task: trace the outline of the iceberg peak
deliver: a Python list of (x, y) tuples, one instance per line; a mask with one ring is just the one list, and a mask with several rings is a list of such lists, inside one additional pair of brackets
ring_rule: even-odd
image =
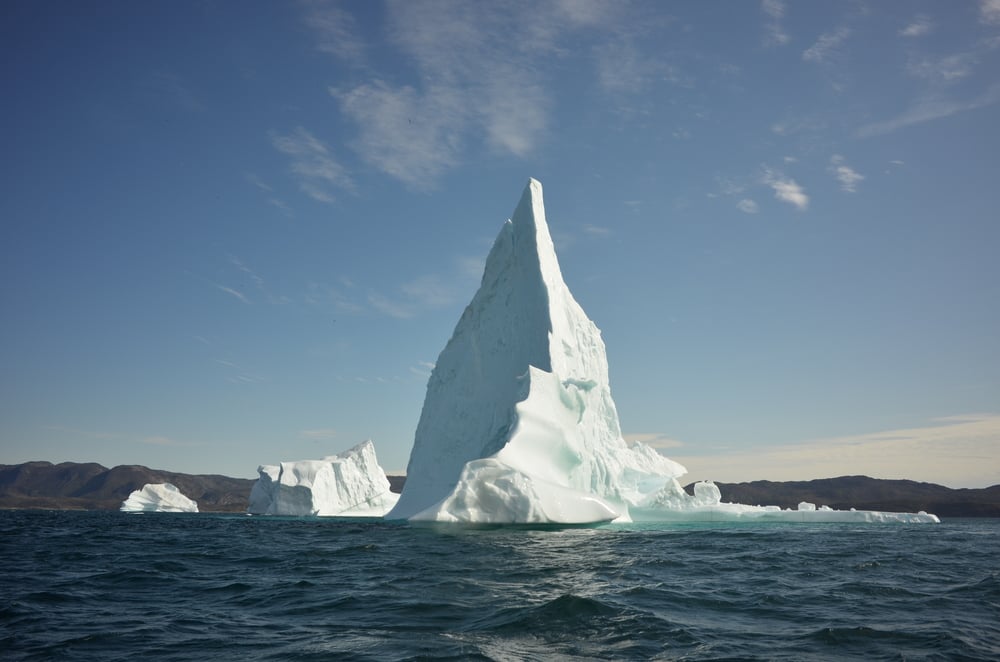
[[(573, 297), (563, 279), (546, 220), (541, 182), (530, 179), (511, 218), (504, 224), (488, 256), (481, 285), (458, 322), (431, 375), (408, 466), (406, 484), (397, 506), (386, 516), (392, 519), (431, 519), (447, 521), (567, 522), (611, 520), (627, 514), (627, 498), (639, 485), (677, 488), (674, 477), (684, 474), (684, 468), (649, 449), (630, 450), (622, 438), (616, 409), (610, 394), (605, 347), (599, 331)], [(563, 504), (556, 510), (537, 507), (543, 494)], [(502, 514), (484, 512), (480, 504), (503, 502)]]

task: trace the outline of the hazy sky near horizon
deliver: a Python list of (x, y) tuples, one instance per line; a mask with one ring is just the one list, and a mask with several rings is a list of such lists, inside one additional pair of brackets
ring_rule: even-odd
[(549, 224), (567, 284), (604, 336), (622, 429), (688, 466), (692, 480), (804, 479), (857, 473), (975, 488), (1000, 483), (1000, 8), (999, 0), (751, 2), (165, 2), (9, 0), (0, 5), (3, 140), (0, 209), (0, 463), (83, 461), (252, 477), (258, 464), (327, 456), (371, 437), (387, 471), (405, 469), (430, 370), (478, 284), (485, 255), (530, 175), (543, 182)]

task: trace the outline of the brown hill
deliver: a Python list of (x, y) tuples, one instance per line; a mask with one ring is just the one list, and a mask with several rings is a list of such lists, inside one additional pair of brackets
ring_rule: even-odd
[(192, 475), (156, 470), (136, 465), (123, 465), (109, 469), (94, 463), (68, 463), (31, 462), (18, 465), (0, 465), (0, 508), (34, 508), (104, 510), (117, 510), (130, 493), (148, 483), (172, 483), (185, 495), (196, 501), (201, 512), (242, 512), (246, 509), (253, 480), (232, 478), (219, 475)]

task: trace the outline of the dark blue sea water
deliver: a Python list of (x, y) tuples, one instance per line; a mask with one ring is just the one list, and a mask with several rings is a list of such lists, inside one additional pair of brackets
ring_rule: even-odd
[(1000, 660), (1000, 520), (950, 520), (938, 525), (688, 525), (559, 529), (437, 528), (373, 522), (236, 516), (0, 511), (0, 658), (7, 660), (105, 660), (684, 659), (813, 659)]

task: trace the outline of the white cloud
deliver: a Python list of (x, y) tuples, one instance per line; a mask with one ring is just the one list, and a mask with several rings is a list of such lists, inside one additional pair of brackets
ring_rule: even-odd
[(741, 211), (748, 214), (756, 214), (758, 211), (758, 207), (757, 203), (753, 199), (745, 198), (740, 200), (737, 204), (737, 208)]
[(398, 319), (407, 319), (412, 318), (415, 314), (413, 307), (407, 303), (397, 301), (387, 298), (380, 294), (372, 292), (368, 296), (368, 302), (374, 309), (390, 317)]
[(977, 54), (970, 52), (965, 52), (934, 59), (930, 58), (912, 59), (907, 65), (907, 71), (910, 75), (927, 80), (933, 83), (951, 83), (970, 76), (973, 72), (973, 68), (978, 62)]
[(921, 14), (916, 16), (907, 26), (900, 30), (899, 34), (904, 37), (913, 38), (923, 36), (931, 32), (934, 26), (930, 19), (925, 15)]
[(409, 86), (395, 88), (377, 80), (345, 91), (333, 88), (329, 91), (339, 101), (341, 111), (359, 125), (360, 135), (353, 146), (368, 163), (414, 188), (428, 188), (443, 171), (458, 165), (468, 118), (461, 95), (449, 88), (434, 86), (421, 93)]
[(363, 60), (365, 45), (358, 35), (358, 27), (352, 15), (333, 3), (325, 0), (306, 0), (305, 24), (314, 31), (318, 50), (331, 54), (350, 63), (358, 64)]
[(682, 442), (672, 438), (668, 435), (661, 433), (633, 433), (623, 435), (624, 440), (630, 445), (637, 443), (641, 443), (651, 447), (661, 449), (676, 448), (684, 446)]
[(180, 76), (170, 72), (156, 72), (149, 80), (149, 85), (157, 94), (161, 95), (176, 107), (189, 112), (203, 112), (206, 108), (205, 104), (195, 95)]
[(353, 190), (355, 185), (344, 167), (334, 160), (327, 146), (304, 128), (299, 126), (289, 135), (282, 135), (272, 132), (270, 137), (273, 146), (279, 151), (291, 157), (291, 170), (298, 177), (300, 189), (314, 199), (321, 202), (330, 203), (334, 201), (333, 188)]
[(822, 34), (813, 45), (802, 53), (802, 60), (820, 63), (825, 63), (840, 53), (840, 45), (850, 36), (851, 32), (848, 28), (842, 27), (834, 31)]
[(761, 9), (768, 18), (768, 20), (765, 24), (765, 45), (770, 46), (778, 46), (786, 44), (790, 41), (790, 37), (784, 30), (782, 22), (785, 12), (785, 3), (781, 0), (762, 0), (761, 5)]
[(593, 236), (609, 236), (612, 232), (610, 228), (589, 224), (585, 224), (583, 228), (584, 232)]
[(1000, 25), (1000, 0), (980, 0), (980, 21), (986, 24), (993, 25)]
[(758, 447), (744, 451), (670, 456), (689, 469), (691, 479), (712, 479), (724, 482), (738, 482), (754, 480), (801, 480), (863, 474), (878, 478), (919, 480), (957, 487), (984, 487), (997, 483), (1000, 470), (1000, 414), (973, 414), (935, 419), (926, 426), (806, 441), (798, 444)]
[(856, 136), (864, 138), (886, 134), (910, 126), (948, 117), (954, 115), (992, 105), (1000, 101), (1000, 85), (996, 85), (977, 98), (967, 101), (960, 101), (944, 98), (928, 98), (921, 100), (895, 117), (888, 120), (868, 124), (857, 129)]
[(422, 307), (439, 307), (448, 305), (456, 301), (456, 295), (453, 285), (445, 282), (438, 275), (425, 275), (402, 285), (401, 291)]
[(216, 287), (223, 292), (227, 293), (241, 301), (246, 304), (250, 304), (251, 303), (247, 296), (241, 292), (233, 288), (228, 287), (220, 284), (216, 284)]
[(836, 154), (831, 157), (829, 169), (839, 181), (843, 191), (852, 193), (856, 192), (857, 184), (866, 178), (846, 164), (842, 156)]
[(299, 435), (304, 438), (317, 441), (334, 439), (337, 435), (336, 430), (331, 428), (320, 428), (316, 429), (307, 429), (299, 431)]
[(273, 191), (272, 187), (263, 181), (260, 177), (255, 174), (251, 173), (247, 173), (246, 176), (247, 181), (251, 183), (260, 190), (266, 192), (271, 192)]
[[(632, 88), (671, 71), (646, 59), (632, 45), (630, 32), (621, 17), (632, 10), (631, 5), (585, 0), (564, 0), (541, 3), (524, 0), (503, 3), (471, 2), (395, 2), (386, 4), (384, 39), (379, 48), (394, 48), (403, 57), (405, 75), (398, 69), (380, 75), (378, 71), (366, 71), (364, 82), (340, 85), (329, 90), (344, 116), (355, 124), (359, 135), (349, 144), (365, 162), (416, 190), (433, 188), (443, 173), (460, 165), (469, 151), (484, 147), (500, 156), (529, 157), (545, 137), (555, 103), (544, 61), (592, 54), (598, 83), (608, 91)], [(341, 51), (339, 38), (348, 28), (349, 20), (340, 9), (324, 3), (321, 17), (312, 4), (305, 18), (325, 50)], [(341, 56), (353, 62), (364, 56), (356, 42), (356, 25)], [(563, 45), (568, 36), (583, 34), (571, 49)]]
[(763, 170), (762, 182), (771, 187), (774, 192), (775, 198), (783, 202), (790, 204), (801, 211), (807, 209), (809, 202), (809, 198), (805, 191), (795, 180), (769, 168), (764, 165)]
[(436, 367), (434, 362), (419, 361), (416, 366), (410, 366), (409, 369), (413, 374), (423, 378), (429, 378), (433, 369)]
[[(377, 79), (360, 85), (330, 90), (344, 114), (358, 124), (360, 135), (353, 145), (365, 161), (416, 189), (430, 188), (443, 172), (458, 165), (465, 147), (481, 141), (498, 153), (523, 157), (529, 154), (547, 127), (551, 100), (534, 59), (552, 54), (554, 37), (569, 26), (586, 24), (603, 11), (600, 7), (547, 6), (544, 11), (533, 8), (530, 30), (518, 19), (523, 13), (486, 3), (451, 4), (402, 2), (388, 5), (388, 39), (410, 59), (418, 74), (418, 84), (400, 85)], [(513, 43), (507, 38), (516, 32), (520, 38)]]

